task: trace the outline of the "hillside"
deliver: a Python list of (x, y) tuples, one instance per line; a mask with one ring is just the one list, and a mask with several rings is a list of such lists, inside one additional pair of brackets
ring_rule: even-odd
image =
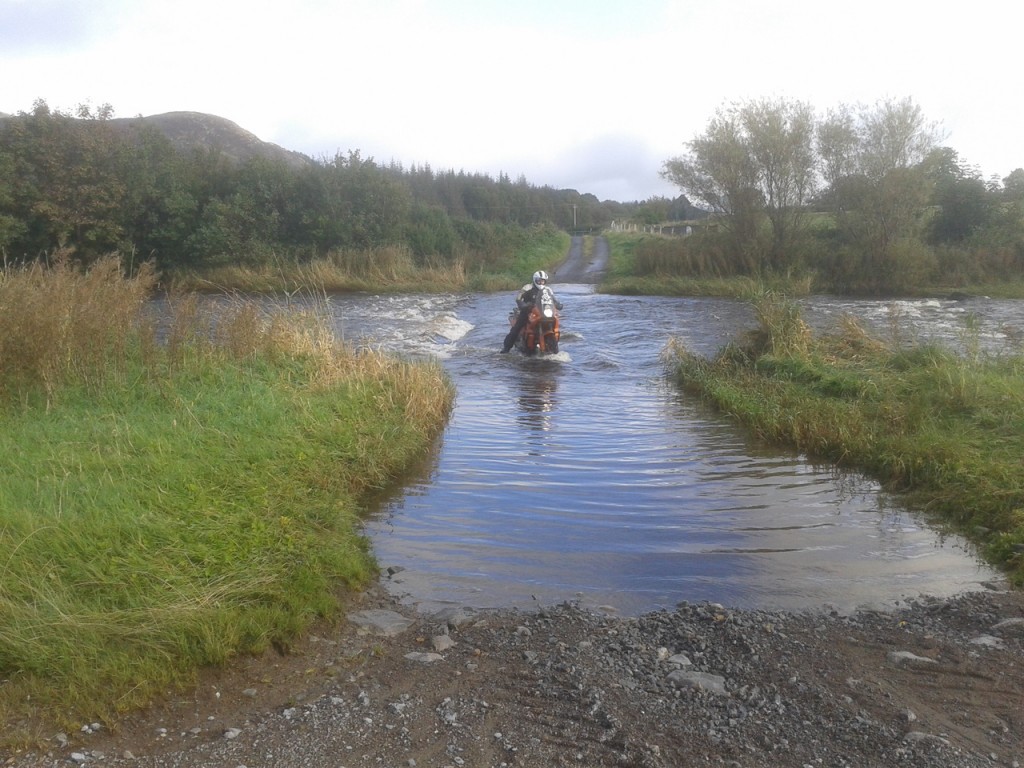
[(187, 111), (177, 111), (144, 117), (116, 118), (109, 121), (112, 125), (129, 130), (142, 126), (154, 127), (167, 137), (177, 149), (184, 151), (199, 148), (218, 150), (228, 157), (240, 161), (256, 156), (282, 160), (294, 169), (310, 165), (313, 161), (303, 154), (285, 149), (275, 144), (263, 141), (253, 134), (227, 119), (209, 114)]

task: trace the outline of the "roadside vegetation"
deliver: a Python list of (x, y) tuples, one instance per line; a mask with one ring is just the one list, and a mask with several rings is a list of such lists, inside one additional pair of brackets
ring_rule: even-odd
[(953, 150), (939, 145), (940, 135), (909, 99), (884, 101), (869, 107), (841, 107), (820, 118), (807, 103), (765, 99), (721, 107), (685, 155), (665, 161), (663, 173), (707, 213), (680, 223), (685, 236), (661, 234), (666, 227), (652, 224), (641, 234), (633, 225), (610, 237), (613, 267), (602, 291), (733, 296), (754, 301), (761, 327), (711, 360), (697, 358), (675, 344), (669, 351), (670, 365), (681, 386), (700, 394), (768, 439), (798, 448), (810, 455), (871, 473), (915, 506), (963, 532), (1019, 583), (1024, 583), (1024, 394), (1020, 385), (1024, 364), (1019, 346), (1000, 355), (982, 354), (976, 344), (960, 351), (912, 344), (903, 339), (876, 340), (849, 318), (836, 333), (813, 339), (793, 302), (773, 297), (828, 293), (858, 296), (931, 296), (979, 294), (1005, 298), (1024, 298), (1024, 168), (986, 181)]
[(767, 440), (797, 448), (812, 457), (870, 473), (890, 490), (903, 493), (910, 506), (963, 533), (993, 562), (1004, 567), (1017, 585), (1024, 584), (1024, 419), (1024, 355), (1019, 338), (1000, 353), (983, 352), (969, 323), (965, 328), (962, 351), (900, 338), (898, 318), (894, 318), (892, 339), (873, 338), (853, 318), (845, 318), (834, 332), (812, 336), (794, 302), (766, 293), (754, 303), (760, 326), (710, 359), (695, 356), (674, 341), (665, 352), (669, 368), (681, 387), (697, 394), (745, 424)]
[(446, 422), (453, 399), (453, 387), (438, 364), (414, 363), (340, 345), (324, 313), (268, 312), (241, 298), (211, 315), (194, 295), (170, 296), (171, 317), (159, 321), (146, 313), (157, 274), (146, 264), (126, 279), (115, 256), (80, 271), (67, 260), (0, 271), (0, 456), (5, 472), (0, 488), (0, 709), (6, 742), (31, 740), (35, 714), (72, 726), (109, 718), (193, 679), (197, 669), (275, 645), (286, 647), (315, 620), (335, 617), (347, 587), (357, 587), (375, 575), (376, 565), (358, 526), (364, 503), (428, 450)]
[(522, 259), (538, 243), (558, 243), (570, 231), (623, 233), (613, 249), (615, 270), (601, 290), (624, 293), (744, 295), (750, 284), (788, 292), (875, 296), (974, 293), (1003, 297), (1024, 296), (1024, 168), (986, 179), (953, 149), (942, 145), (942, 134), (911, 99), (887, 99), (871, 105), (842, 105), (821, 115), (805, 102), (764, 99), (722, 105), (681, 155), (664, 161), (662, 175), (680, 189), (680, 196), (629, 203), (602, 201), (584, 192), (531, 185), (528, 180), (420, 166), (382, 165), (354, 150), (319, 159), (255, 156), (239, 159), (199, 144), (184, 149), (143, 121), (113, 119), (113, 107), (79, 107), (73, 116), (36, 101), (31, 111), (0, 118), (0, 254), (8, 265), (44, 261), (67, 248), (82, 265), (117, 252), (127, 273), (140, 261), (154, 262), (162, 286), (205, 291), (353, 291), (510, 290), (536, 269), (551, 267), (564, 256), (564, 248)]

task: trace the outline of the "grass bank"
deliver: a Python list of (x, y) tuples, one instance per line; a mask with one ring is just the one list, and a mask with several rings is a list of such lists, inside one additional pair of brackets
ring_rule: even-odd
[(889, 489), (904, 493), (910, 504), (969, 536), (990, 560), (1006, 569), (1016, 584), (1024, 584), (1024, 388), (1024, 356), (1019, 348), (999, 355), (985, 354), (969, 342), (964, 356), (938, 346), (903, 343), (898, 338), (885, 342), (870, 336), (852, 319), (846, 318), (834, 332), (813, 337), (794, 304), (765, 295), (755, 304), (760, 327), (710, 359), (694, 356), (677, 344), (670, 345), (666, 358), (679, 384), (734, 416), (768, 440), (792, 446), (812, 456), (871, 473)]
[[(922, 272), (910, 260), (892, 282), (891, 293), (883, 293), (875, 274), (857, 275), (846, 257), (838, 254), (829, 234), (835, 230), (830, 214), (815, 214), (811, 228), (813, 237), (794, 249), (791, 267), (776, 272), (760, 269), (756, 256), (737, 254), (727, 241), (713, 231), (697, 232), (687, 238), (650, 233), (616, 232), (607, 234), (611, 249), (611, 270), (600, 288), (603, 292), (629, 295), (708, 296), (747, 298), (767, 290), (792, 296), (826, 293), (869, 296), (896, 295), (910, 297), (985, 296), (1008, 299), (1024, 297), (1024, 279), (1005, 264), (994, 264), (989, 272), (983, 266), (991, 260), (999, 262), (998, 251), (973, 253), (959, 249), (935, 248), (936, 263)], [(932, 250), (920, 243), (907, 254), (928, 255)]]
[(609, 269), (598, 289), (604, 293), (626, 295), (701, 296), (736, 298), (750, 298), (768, 289), (790, 295), (806, 295), (811, 292), (812, 280), (806, 276), (755, 277), (731, 274), (725, 265), (688, 250), (682, 238), (651, 234), (625, 233), (607, 233), (610, 251)]
[(0, 714), (5, 724), (5, 741), (29, 740), (36, 712), (68, 725), (110, 718), (192, 678), (198, 668), (292, 640), (317, 619), (335, 616), (344, 587), (360, 586), (375, 573), (375, 563), (360, 529), (361, 506), (369, 493), (387, 484), (427, 450), (447, 419), (454, 392), (440, 365), (413, 363), (340, 346), (322, 315), (266, 314), (256, 305), (242, 301), (210, 317), (188, 296), (174, 302), (175, 315), (159, 335), (143, 310), (155, 276), (144, 270), (136, 279), (123, 279), (113, 258), (83, 274), (65, 265), (0, 273), (0, 455), (5, 471), (0, 493)]
[(946, 286), (940, 285), (930, 290), (921, 290), (921, 295), (925, 297), (958, 295), (979, 296), (1002, 299), (1024, 299), (1024, 280), (1004, 280), (997, 283), (979, 283), (954, 286)]
[(362, 250), (338, 251), (324, 257), (303, 262), (284, 260), (252, 266), (242, 265), (225, 266), (196, 272), (182, 272), (167, 276), (169, 281), (177, 290), (220, 292), (269, 293), (308, 290), (330, 293), (361, 292), (392, 293), (514, 290), (524, 284), (537, 269), (551, 269), (565, 259), (570, 243), (570, 235), (552, 227), (537, 227), (523, 232), (520, 238), (507, 244), (507, 251), (499, 258), (483, 258), (470, 255), (450, 260), (418, 260), (409, 248), (400, 245)]
[(484, 292), (515, 290), (531, 281), (533, 273), (538, 270), (552, 271), (566, 258), (571, 242), (570, 234), (551, 228), (535, 229), (529, 238), (522, 243), (510, 254), (510, 259), (499, 268), (494, 266), (478, 270), (467, 279), (466, 289)]

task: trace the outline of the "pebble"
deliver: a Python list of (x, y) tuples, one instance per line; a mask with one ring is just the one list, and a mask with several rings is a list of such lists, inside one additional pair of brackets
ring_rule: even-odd
[(1000, 638), (988, 634), (984, 635), (981, 635), (970, 640), (971, 644), (984, 647), (997, 648), (1004, 648), (1005, 646), (1004, 641)]
[(443, 634), (441, 635), (436, 635), (431, 638), (431, 645), (436, 652), (440, 653), (453, 648), (456, 644), (455, 640), (449, 635)]
[(394, 611), (382, 609), (371, 609), (354, 612), (348, 615), (348, 619), (359, 627), (360, 631), (386, 637), (395, 637), (405, 632), (414, 623), (413, 619), (408, 618)]
[(444, 657), (438, 653), (428, 652), (412, 652), (405, 654), (404, 658), (415, 662), (427, 664), (435, 663), (439, 661), (443, 661)]
[(684, 671), (678, 670), (668, 674), (667, 681), (677, 688), (705, 690), (716, 695), (727, 695), (724, 677), (718, 675), (696, 671)]
[(992, 631), (1002, 634), (1024, 636), (1024, 618), (1015, 618), (1006, 619), (999, 622), (992, 627)]
[[(528, 695), (544, 702), (576, 705), (586, 737), (630, 745), (632, 764), (660, 764), (656, 744), (634, 744), (620, 708), (623, 696), (645, 716), (682, 735), (699, 733), (702, 740), (731, 751), (745, 749), (787, 750), (798, 743), (804, 755), (795, 765), (886, 765), (883, 754), (900, 764), (935, 767), (1021, 766), (1011, 753), (966, 753), (959, 734), (927, 733), (915, 713), (894, 696), (889, 711), (862, 709), (861, 695), (872, 695), (876, 674), (852, 668), (832, 681), (832, 698), (822, 696), (820, 669), (802, 666), (807, 647), (839, 629), (869, 650), (875, 633), (882, 639), (895, 622), (892, 614), (829, 615), (807, 621), (771, 611), (730, 612), (711, 604), (681, 604), (680, 608), (625, 621), (558, 606), (507, 621), (492, 638), (500, 650), (470, 633), (448, 632), (438, 627), (416, 639), (397, 639), (396, 648), (421, 647), (426, 637), (435, 651), (457, 649), (448, 657), (458, 669), (473, 670), (491, 654), (504, 653), (531, 661)], [(552, 746), (518, 721), (502, 720), (505, 700), (483, 701), (487, 688), (452, 695), (435, 708), (416, 696), (395, 697), (374, 677), (355, 669), (343, 685), (302, 705), (280, 710), (265, 722), (243, 723), (248, 738), (239, 740), (243, 728), (228, 728), (214, 746), (224, 759), (207, 763), (243, 768), (231, 756), (258, 744), (264, 759), (271, 760), (275, 727), (287, 736), (289, 747), (328, 724), (345, 736), (337, 754), (351, 757), (333, 765), (370, 764), (369, 746), (385, 732), (404, 753), (377, 756), (377, 765), (417, 766), (410, 756), (423, 712), (430, 716), (430, 729), (449, 744), (444, 765), (472, 764), (468, 753), (458, 754), (479, 722), (493, 726), (481, 733), (493, 736), (494, 751), (504, 750), (524, 765), (553, 765)], [(940, 612), (907, 600), (911, 610), (897, 615), (899, 623), (922, 641), (900, 640), (901, 645), (942, 650), (950, 640)], [(959, 611), (974, 618), (974, 634), (959, 629), (954, 642), (963, 650), (985, 637), (1015, 647), (1014, 632), (1024, 630), (1024, 619), (998, 621), (998, 611)], [(887, 663), (941, 671), (947, 666), (906, 649), (887, 653)], [(494, 620), (486, 615), (455, 609), (434, 618), (444, 627), (471, 620), (481, 629)], [(590, 741), (576, 741), (561, 757), (579, 765), (597, 765)], [(98, 764), (97, 751), (62, 752), (62, 763)], [(416, 651), (404, 655), (408, 661), (428, 664), (446, 660), (441, 654)], [(861, 744), (875, 761), (856, 762)], [(994, 644), (991, 651), (976, 650), (974, 657), (984, 659), (999, 652)], [(123, 751), (111, 764), (120, 766), (134, 757)], [(243, 690), (243, 696), (257, 697), (256, 688)], [(412, 674), (399, 664), (395, 674)], [(981, 627), (992, 634), (976, 636)], [(815, 662), (827, 667), (827, 656)]]
[(904, 736), (904, 740), (910, 742), (936, 742), (945, 745), (949, 745), (948, 739), (918, 731), (911, 731)]
[(938, 663), (933, 659), (920, 656), (908, 651), (890, 651), (887, 655), (888, 660), (892, 663), (898, 665), (928, 665)]

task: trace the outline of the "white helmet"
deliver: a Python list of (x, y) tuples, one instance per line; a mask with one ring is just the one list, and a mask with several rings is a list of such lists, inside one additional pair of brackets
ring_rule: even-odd
[(542, 270), (537, 270), (533, 275), (533, 285), (538, 288), (547, 283), (549, 279), (547, 273)]

